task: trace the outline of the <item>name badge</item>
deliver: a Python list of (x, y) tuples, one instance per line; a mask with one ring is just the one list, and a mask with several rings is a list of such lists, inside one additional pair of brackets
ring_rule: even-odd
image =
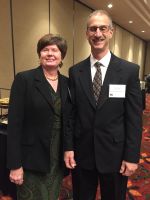
[(126, 89), (126, 85), (122, 85), (120, 84), (116, 85), (118, 84), (114, 85), (116, 84), (110, 84), (109, 87), (109, 97), (112, 98), (125, 98)]

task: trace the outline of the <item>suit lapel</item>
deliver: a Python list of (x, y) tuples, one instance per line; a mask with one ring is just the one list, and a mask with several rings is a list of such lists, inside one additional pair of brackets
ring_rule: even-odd
[(95, 108), (96, 108), (96, 104), (93, 93), (92, 84), (91, 74), (90, 63), (90, 57), (88, 57), (82, 64), (80, 67), (79, 72), (79, 77), (81, 84), (82, 87), (92, 106)]
[(121, 69), (119, 63), (120, 63), (120, 59), (116, 57), (116, 56), (112, 54), (111, 57), (110, 63), (107, 70), (104, 81), (101, 92), (98, 102), (98, 109), (100, 109), (105, 102), (109, 97), (108, 94), (109, 96), (109, 84), (115, 84), (119, 83), (119, 81), (121, 77), (120, 78), (120, 73)]
[(43, 99), (44, 97), (46, 101), (53, 109), (53, 104), (51, 94), (49, 87), (49, 85), (44, 76), (44, 74), (41, 66), (39, 67), (38, 67), (36, 72), (35, 79), (35, 86), (39, 91), (43, 97)]

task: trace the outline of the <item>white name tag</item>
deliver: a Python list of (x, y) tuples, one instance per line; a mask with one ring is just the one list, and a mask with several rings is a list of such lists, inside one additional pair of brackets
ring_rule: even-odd
[(123, 85), (119, 84), (121, 85), (117, 84), (119, 85), (111, 84), (109, 86), (109, 97), (112, 98), (125, 98), (126, 89), (126, 85)]

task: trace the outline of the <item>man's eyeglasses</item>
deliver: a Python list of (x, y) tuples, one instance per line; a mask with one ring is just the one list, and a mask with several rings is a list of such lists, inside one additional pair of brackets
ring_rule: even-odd
[(102, 32), (100, 33), (104, 33), (108, 32), (109, 28), (110, 30), (110, 25), (102, 25), (100, 26), (93, 26), (87, 27), (87, 30), (93, 33), (95, 33), (97, 30), (98, 29)]

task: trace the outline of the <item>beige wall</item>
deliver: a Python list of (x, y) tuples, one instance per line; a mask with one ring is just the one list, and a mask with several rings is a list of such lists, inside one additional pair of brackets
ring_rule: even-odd
[[(10, 88), (10, 86), (14, 77), (13, 72), (13, 61), (12, 50), (11, 33), (10, 14), (9, 6), (8, 1), (4, 0), (0, 0), (0, 88)], [(4, 90), (2, 96), (5, 97), (5, 92)], [(7, 94), (7, 91), (6, 92)]]
[(147, 48), (146, 55), (145, 66), (144, 75), (150, 74), (150, 42), (148, 44), (147, 42), (147, 47), (146, 50)]
[(146, 43), (142, 40), (138, 38), (122, 28), (117, 25), (115, 25), (114, 34), (114, 40), (112, 46), (112, 52), (116, 55), (122, 58), (135, 63), (139, 65), (140, 66), (140, 70), (139, 75), (140, 79), (143, 80), (144, 67), (145, 51)]
[[(10, 88), (14, 75), (13, 69), (15, 68), (16, 73), (25, 70), (38, 66), (38, 57), (36, 51), (36, 45), (39, 38), (50, 31), (50, 32), (59, 34), (66, 38), (68, 45), (68, 52), (64, 61), (64, 65), (61, 70), (62, 74), (68, 75), (68, 68), (72, 65), (87, 57), (90, 53), (90, 48), (85, 35), (87, 17), (92, 10), (74, 0), (25, 0), (14, 0), (12, 1), (0, 0), (0, 42), (1, 46), (0, 51), (0, 88)], [(146, 52), (147, 57), (146, 62), (144, 62), (145, 54), (145, 42), (126, 31), (122, 28), (116, 25), (114, 35), (110, 43), (110, 48), (112, 52), (121, 57), (134, 62), (140, 65), (140, 78), (142, 79), (144, 73), (150, 73), (149, 65), (150, 67), (150, 61), (149, 57), (150, 53), (150, 44), (148, 44), (147, 53)], [(144, 72), (144, 63), (146, 63), (146, 67)], [(12, 2), (12, 6), (10, 10), (10, 2)], [(11, 18), (12, 20), (12, 28), (11, 25)], [(11, 16), (11, 12), (12, 10), (12, 19)], [(14, 63), (13, 60), (13, 54), (14, 56)], [(14, 48), (14, 54), (12, 53)]]
[(116, 25), (114, 31), (114, 36), (113, 34), (114, 40), (114, 51), (113, 52), (116, 56), (121, 57), (122, 44), (123, 40), (122, 39), (122, 33), (123, 35), (122, 30), (119, 26)]
[(16, 73), (20, 71), (26, 70), (34, 67), (38, 65), (38, 57), (36, 53), (36, 45), (39, 38), (45, 34), (49, 32), (49, 1), (47, 0), (26, 0), (28, 1), (20, 0), (13, 0), (12, 7), (13, 19), (14, 39), (15, 61), (16, 67), (15, 65), (16, 71)]
[(74, 21), (74, 63), (76, 63), (89, 56), (90, 52), (90, 47), (86, 39), (86, 25), (87, 17), (91, 12), (91, 10), (89, 9), (77, 2), (75, 2), (75, 6)]
[(60, 71), (64, 74), (68, 76), (68, 72), (67, 68), (73, 64), (73, 12), (74, 14), (73, 7), (73, 0), (51, 0), (50, 3), (50, 32), (54, 33), (55, 34), (59, 34), (67, 40), (68, 45), (68, 49), (67, 54), (64, 60), (63, 65), (63, 66)]

